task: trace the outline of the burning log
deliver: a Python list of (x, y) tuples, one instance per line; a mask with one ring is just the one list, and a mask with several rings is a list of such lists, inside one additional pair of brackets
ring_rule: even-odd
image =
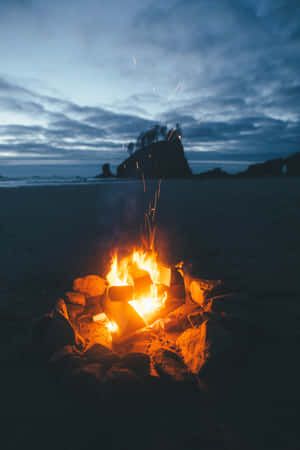
[(172, 272), (171, 268), (163, 265), (159, 265), (158, 268), (158, 272), (157, 283), (159, 283), (165, 286), (166, 286), (170, 287), (171, 285)]
[(117, 324), (117, 329), (113, 333), (113, 337), (114, 341), (118, 341), (123, 337), (131, 334), (136, 331), (136, 330), (145, 326), (145, 322), (142, 318), (130, 304), (122, 301), (121, 302), (113, 301), (106, 294), (103, 304), (103, 308), (105, 313), (110, 320)]
[(153, 282), (152, 280), (149, 272), (145, 270), (141, 269), (135, 264), (130, 268), (130, 274), (133, 280), (134, 286), (135, 295), (138, 296), (148, 295), (151, 291), (151, 286)]
[(113, 286), (109, 287), (108, 291), (108, 295), (111, 301), (114, 302), (116, 301), (121, 302), (127, 302), (131, 300), (132, 300), (134, 292), (133, 291), (133, 286), (131, 285), (126, 285), (122, 286)]

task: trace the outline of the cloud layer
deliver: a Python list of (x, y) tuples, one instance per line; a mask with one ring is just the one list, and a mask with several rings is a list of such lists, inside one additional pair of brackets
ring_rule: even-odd
[(122, 144), (136, 139), (139, 133), (156, 123), (172, 126), (178, 121), (183, 128), (184, 144), (189, 160), (213, 159), (257, 161), (299, 151), (300, 119), (300, 7), (298, 1), (246, 0), (169, 0), (159, 7), (156, 2), (131, 0), (127, 2), (86, 0), (44, 2), (40, 0), (9, 0), (0, 3), (0, 56), (1, 60), (0, 87), (0, 163), (28, 160), (90, 162), (108, 161), (117, 164), (125, 155)]

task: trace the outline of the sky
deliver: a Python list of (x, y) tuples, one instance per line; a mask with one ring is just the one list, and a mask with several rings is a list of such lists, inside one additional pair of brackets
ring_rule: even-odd
[(0, 0), (0, 166), (11, 165), (46, 164), (83, 165), (109, 163), (114, 167), (127, 156), (125, 144), (135, 140), (139, 134), (157, 124), (173, 127), (179, 122), (183, 132), (183, 144), (194, 173), (201, 161), (255, 162), (290, 154), (300, 150), (300, 0), (167, 0), (163, 2), (148, 0), (50, 0)]

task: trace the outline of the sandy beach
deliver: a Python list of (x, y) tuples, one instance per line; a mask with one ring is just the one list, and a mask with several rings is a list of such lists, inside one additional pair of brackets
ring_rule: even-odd
[[(260, 329), (262, 333), (261, 341), (249, 359), (238, 380), (220, 400), (211, 405), (216, 423), (232, 441), (242, 443), (230, 448), (299, 449), (296, 411), (300, 407), (298, 354), (300, 341), (299, 327), (300, 309), (299, 263), (300, 247), (300, 178), (275, 178), (270, 179), (250, 179), (163, 181), (157, 215), (158, 238), (157, 247), (161, 260), (167, 263), (183, 261), (202, 278), (222, 280), (227, 286), (247, 294), (249, 299), (247, 304), (240, 305), (240, 314)], [(83, 275), (105, 273), (113, 249), (138, 244), (144, 211), (157, 183), (147, 183), (145, 194), (141, 181), (80, 186), (31, 187), (0, 190), (0, 239), (1, 247), (0, 270), (0, 293), (2, 370), (1, 421), (4, 426), (1, 439), (5, 442), (4, 449), (25, 448), (88, 448), (101, 445), (101, 435), (110, 442), (111, 433), (100, 409), (98, 418), (83, 424), (70, 403), (60, 396), (52, 379), (46, 375), (30, 353), (31, 319), (48, 311), (60, 294), (69, 289), (74, 278)], [(178, 431), (171, 439), (167, 430), (173, 428), (178, 430), (174, 416), (152, 432), (152, 438), (142, 443), (138, 439), (132, 448), (180, 448), (180, 436), (187, 433), (194, 434), (203, 416), (203, 407), (199, 413), (193, 410), (190, 425)], [(113, 436), (117, 443), (111, 448), (128, 448), (120, 446), (119, 437)], [(42, 440), (49, 434), (49, 430), (56, 430), (46, 442)]]

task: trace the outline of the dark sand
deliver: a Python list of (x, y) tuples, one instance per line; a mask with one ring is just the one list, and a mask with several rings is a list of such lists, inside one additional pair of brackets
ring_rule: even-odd
[[(145, 411), (138, 411), (138, 426), (129, 418), (115, 422), (106, 415), (106, 405), (99, 404), (99, 414), (91, 419), (78, 403), (62, 396), (53, 379), (46, 374), (30, 354), (30, 338), (31, 318), (48, 311), (59, 295), (70, 288), (73, 279), (80, 275), (103, 272), (107, 266), (111, 247), (137, 241), (147, 197), (140, 182), (110, 183), (96, 186), (32, 187), (13, 189), (0, 189), (0, 232), (1, 254), (0, 262), (1, 358), (1, 449), (28, 448), (110, 448), (110, 440), (113, 448), (166, 449), (188, 448), (295, 449), (300, 448), (297, 432), (299, 417), (299, 343), (300, 295), (299, 272), (300, 242), (300, 178), (260, 180), (171, 181), (162, 183), (157, 221), (159, 225), (158, 246), (162, 260), (174, 263), (181, 260), (193, 264), (193, 269), (202, 277), (222, 280), (229, 286), (249, 294), (249, 303), (241, 305), (239, 313), (263, 331), (261, 342), (249, 357), (248, 364), (224, 394), (204, 408), (199, 401), (199, 406), (166, 409), (160, 418), (150, 424), (143, 419)], [(198, 444), (206, 429), (214, 430), (224, 444)]]

